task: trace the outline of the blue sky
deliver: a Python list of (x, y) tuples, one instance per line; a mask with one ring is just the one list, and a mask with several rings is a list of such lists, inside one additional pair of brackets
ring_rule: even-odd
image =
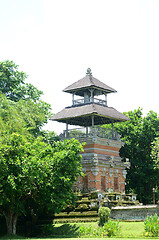
[[(62, 90), (69, 85), (85, 76), (86, 68), (91, 67), (94, 76), (108, 85), (117, 90), (117, 93), (108, 95), (108, 106), (113, 107), (122, 112), (137, 109), (135, 108), (142, 107), (145, 114), (152, 110), (159, 113), (159, 40), (159, 1), (154, 0), (69, 0), (0, 0), (0, 61), (8, 59), (13, 61), (21, 67), (19, 68), (28, 74), (28, 81), (44, 92), (43, 99), (51, 104), (53, 113), (56, 113), (65, 107), (71, 104), (71, 98), (70, 94), (63, 93)], [(56, 131), (63, 131), (64, 125), (50, 122), (46, 128)]]

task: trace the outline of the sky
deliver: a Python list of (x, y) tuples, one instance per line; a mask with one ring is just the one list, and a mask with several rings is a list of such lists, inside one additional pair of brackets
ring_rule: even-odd
[[(108, 106), (113, 107), (121, 112), (127, 112), (141, 107), (145, 115), (152, 110), (159, 114), (159, 0), (0, 0), (0, 61), (9, 60), (13, 60), (19, 67), (19, 69), (27, 73), (28, 77), (27, 81), (44, 92), (43, 100), (51, 104), (53, 114), (60, 111), (64, 108), (71, 105), (72, 98), (71, 94), (64, 93), (63, 89), (71, 84), (84, 77), (88, 67), (92, 69), (93, 76), (118, 91), (108, 95)], [(62, 124), (50, 121), (44, 128), (58, 133), (63, 131), (66, 127)]]

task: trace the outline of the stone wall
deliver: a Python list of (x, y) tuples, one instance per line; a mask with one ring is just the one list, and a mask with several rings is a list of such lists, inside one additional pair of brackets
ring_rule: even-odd
[(156, 212), (159, 216), (159, 205), (139, 205), (135, 206), (124, 206), (126, 207), (120, 206), (112, 207), (111, 212), (111, 218), (119, 220), (136, 220), (141, 221), (145, 219), (148, 216), (154, 215)]

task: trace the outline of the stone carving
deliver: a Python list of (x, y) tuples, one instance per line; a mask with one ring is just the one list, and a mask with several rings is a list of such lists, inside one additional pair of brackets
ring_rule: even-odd
[(109, 176), (112, 177), (113, 175), (113, 169), (110, 168), (109, 171)]
[(113, 189), (112, 188), (108, 188), (107, 192), (109, 193), (113, 193)]
[(91, 170), (93, 175), (96, 176), (97, 176), (99, 172), (99, 168), (97, 167), (92, 167)]
[(94, 154), (93, 161), (93, 162), (98, 163), (98, 158), (97, 154)]
[(120, 200), (121, 198), (121, 196), (120, 195), (116, 195), (116, 200)]
[(125, 170), (122, 171), (124, 179), (126, 179), (126, 177), (127, 171)]
[(86, 75), (87, 75), (91, 76), (92, 74), (92, 72), (90, 68), (87, 68), (87, 70)]

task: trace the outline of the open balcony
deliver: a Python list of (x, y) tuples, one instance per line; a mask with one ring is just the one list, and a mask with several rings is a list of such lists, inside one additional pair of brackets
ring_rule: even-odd
[(92, 99), (88, 98), (84, 98), (80, 99), (74, 100), (72, 102), (73, 106), (81, 105), (91, 103), (96, 103), (102, 105), (107, 106), (107, 101), (105, 100), (100, 99), (96, 98), (90, 98)]
[(60, 137), (61, 140), (74, 138), (80, 140), (88, 138), (101, 138), (113, 140), (120, 141), (120, 136), (117, 132), (112, 129), (110, 129), (99, 127), (85, 127), (87, 128), (82, 127), (84, 128), (79, 128), (64, 130), (63, 133), (61, 133), (59, 137)]

